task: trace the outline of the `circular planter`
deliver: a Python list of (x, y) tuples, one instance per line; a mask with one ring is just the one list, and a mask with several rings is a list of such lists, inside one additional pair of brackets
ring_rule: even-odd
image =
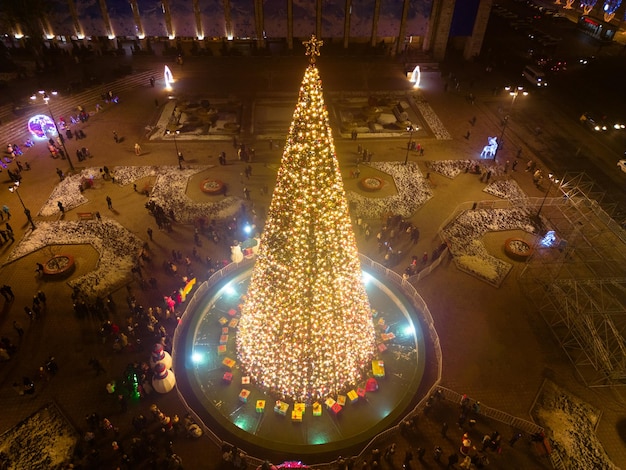
[(512, 259), (519, 261), (525, 261), (532, 255), (534, 250), (532, 246), (527, 242), (521, 239), (517, 238), (510, 238), (505, 241), (504, 245), (505, 253)]
[(384, 182), (382, 179), (375, 177), (365, 177), (360, 179), (359, 183), (362, 189), (372, 192), (381, 190), (384, 186)]
[(200, 184), (202, 192), (213, 195), (222, 194), (225, 186), (223, 182), (219, 180), (215, 179), (205, 179)]
[(74, 257), (71, 255), (65, 254), (63, 255), (58, 255), (54, 256), (46, 261), (44, 265), (44, 270), (43, 272), (45, 276), (56, 277), (63, 277), (69, 275), (74, 271), (75, 267)]

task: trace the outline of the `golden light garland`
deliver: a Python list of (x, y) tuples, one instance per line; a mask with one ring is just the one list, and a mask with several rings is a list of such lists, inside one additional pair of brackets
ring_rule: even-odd
[(370, 305), (364, 288), (354, 232), (351, 225), (348, 208), (317, 67), (312, 62), (306, 69), (286, 143), (257, 259), (241, 314), (237, 339), (238, 356), (244, 371), (261, 387), (280, 396), (308, 402), (338, 393), (358, 383), (375, 353), (375, 334)]

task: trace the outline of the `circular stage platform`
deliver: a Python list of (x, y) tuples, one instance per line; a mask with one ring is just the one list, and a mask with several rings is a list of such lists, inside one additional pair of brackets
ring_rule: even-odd
[[(201, 285), (188, 306), (176, 334), (174, 346), (174, 369), (176, 373), (178, 392), (193, 412), (222, 440), (235, 445), (256, 456), (280, 455), (284, 459), (304, 459), (309, 463), (322, 461), (330, 455), (354, 453), (376, 435), (396, 423), (415, 406), (421, 397), (417, 393), (424, 373), (426, 357), (425, 341), (418, 315), (411, 303), (393, 282), (384, 283), (364, 268), (363, 279), (373, 312), (378, 350), (371, 365), (364, 371), (362, 382), (347, 390), (340, 396), (329, 397), (335, 402), (345, 402), (341, 409), (331, 407), (332, 403), (321, 399), (318, 406), (297, 404), (289, 400), (277, 407), (278, 398), (250, 384), (243, 371), (239, 369), (235, 347), (240, 305), (247, 289), (253, 267), (252, 262), (232, 270), (210, 288), (205, 284)], [(367, 391), (368, 378), (370, 387), (376, 382), (378, 390)]]

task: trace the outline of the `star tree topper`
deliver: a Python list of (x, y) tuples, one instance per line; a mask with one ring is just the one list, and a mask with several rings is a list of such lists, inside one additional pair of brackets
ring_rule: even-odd
[(315, 35), (312, 35), (310, 40), (302, 42), (306, 49), (306, 55), (310, 57), (310, 63), (315, 63), (316, 57), (320, 55), (319, 49), (323, 44), (323, 40), (317, 39)]

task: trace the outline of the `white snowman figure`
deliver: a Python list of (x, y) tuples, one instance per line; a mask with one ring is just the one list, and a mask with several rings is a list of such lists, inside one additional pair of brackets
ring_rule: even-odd
[(244, 255), (242, 251), (241, 247), (242, 246), (238, 243), (232, 246), (231, 247), (231, 260), (235, 263), (239, 263), (244, 260)]
[(176, 379), (174, 374), (171, 370), (167, 369), (163, 363), (157, 363), (154, 369), (154, 375), (152, 379), (152, 385), (154, 390), (159, 393), (164, 394), (169, 392), (175, 387), (176, 383)]
[(167, 369), (171, 369), (172, 365), (172, 358), (170, 354), (166, 351), (164, 349), (163, 345), (157, 342), (152, 349), (152, 352), (150, 361), (150, 365), (153, 371), (158, 363), (163, 363)]

